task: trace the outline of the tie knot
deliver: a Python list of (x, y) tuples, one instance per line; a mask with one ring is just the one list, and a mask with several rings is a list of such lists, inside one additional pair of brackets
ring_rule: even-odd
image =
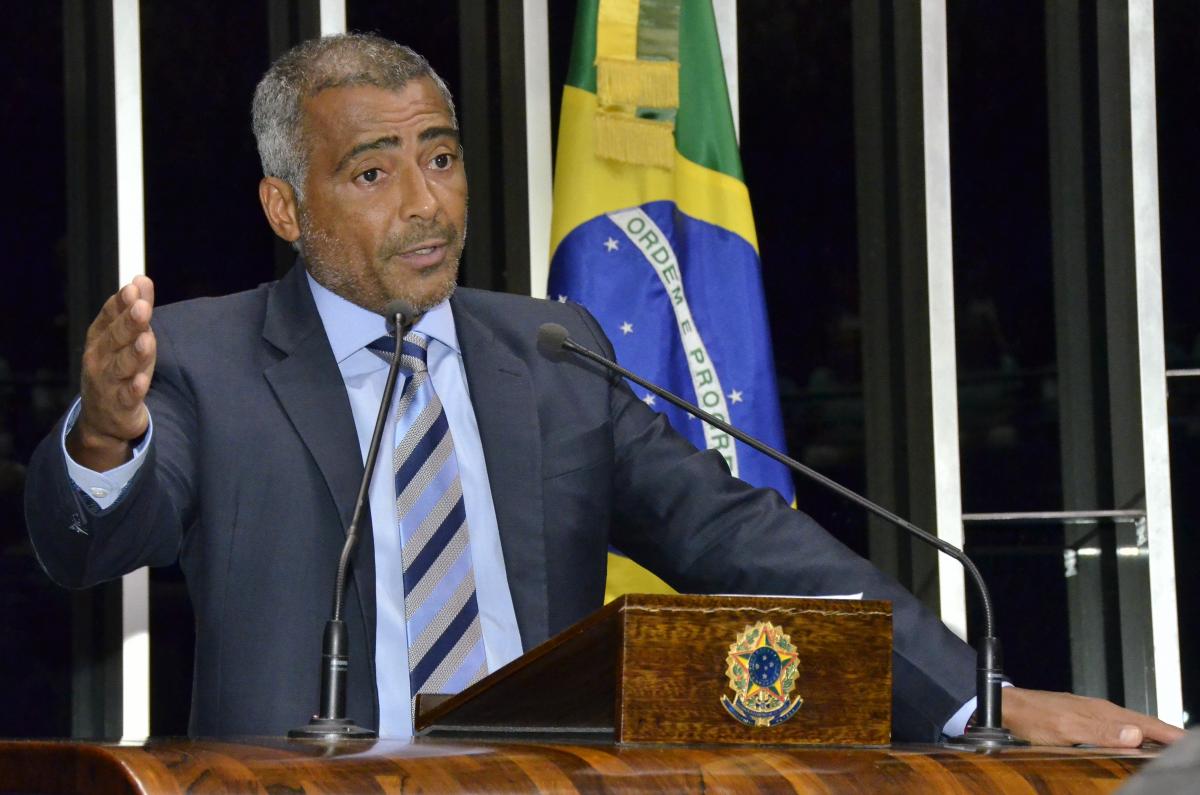
[[(428, 338), (421, 333), (410, 331), (403, 339), (401, 350), (401, 367), (414, 373), (423, 372), (427, 369), (427, 354)], [(395, 355), (395, 337), (386, 334), (366, 346), (366, 348), (390, 363)]]

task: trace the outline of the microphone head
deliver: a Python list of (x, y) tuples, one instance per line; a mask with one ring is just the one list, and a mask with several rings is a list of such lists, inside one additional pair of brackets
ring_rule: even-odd
[(402, 299), (394, 299), (386, 305), (384, 312), (386, 320), (388, 334), (397, 334), (396, 317), (400, 315), (401, 332), (412, 326), (416, 319), (418, 314), (412, 304)]
[(569, 331), (563, 326), (556, 323), (544, 323), (539, 327), (537, 337), (537, 344), (540, 351), (547, 356), (554, 357), (562, 353), (564, 344), (569, 339)]

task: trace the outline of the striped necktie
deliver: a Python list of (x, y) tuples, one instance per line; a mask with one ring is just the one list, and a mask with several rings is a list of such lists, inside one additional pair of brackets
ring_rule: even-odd
[[(456, 693), (483, 677), (487, 672), (461, 483), (448, 422), (427, 370), (427, 337), (411, 331), (403, 338), (400, 368), (409, 376), (400, 398), (396, 416), (396, 441), (393, 457), (397, 517), (402, 546), (404, 595), (412, 703), (418, 693)], [(367, 347), (390, 361), (394, 349), (394, 337), (384, 337)]]

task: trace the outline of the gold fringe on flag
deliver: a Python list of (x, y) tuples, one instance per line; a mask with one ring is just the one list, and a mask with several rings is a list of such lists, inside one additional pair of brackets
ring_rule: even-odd
[(677, 108), (679, 104), (679, 65), (678, 61), (656, 60), (641, 60), (601, 57), (597, 59), (597, 96), (601, 106), (621, 105), (657, 108)]
[(597, 156), (629, 164), (655, 166), (669, 170), (673, 168), (675, 156), (674, 124), (670, 122), (638, 118), (629, 114), (600, 110), (595, 115), (595, 152)]

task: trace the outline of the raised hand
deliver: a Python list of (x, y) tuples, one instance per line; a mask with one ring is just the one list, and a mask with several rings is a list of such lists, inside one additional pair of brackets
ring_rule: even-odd
[(81, 380), (82, 407), (77, 422), (67, 438), (67, 451), (76, 462), (94, 471), (107, 471), (127, 461), (131, 456), (131, 443), (145, 433), (149, 416), (144, 402), (150, 386), (156, 359), (156, 340), (150, 324), (154, 301), (154, 285), (148, 277), (139, 276), (108, 299), (88, 329), (82, 361)]

